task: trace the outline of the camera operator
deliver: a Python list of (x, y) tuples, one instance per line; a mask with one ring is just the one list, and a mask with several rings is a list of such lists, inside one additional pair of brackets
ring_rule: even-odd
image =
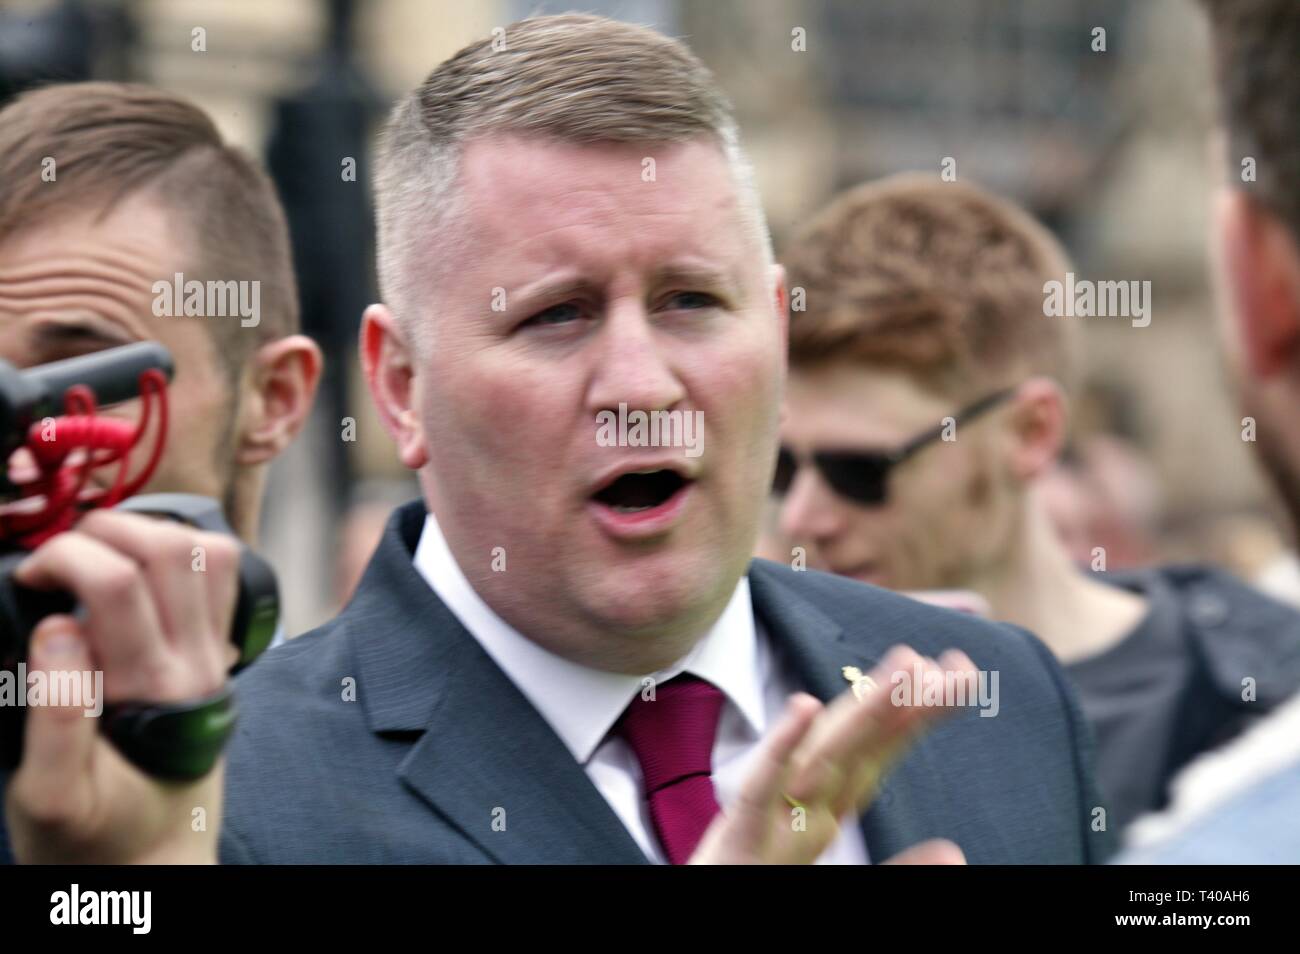
[[(157, 340), (175, 357), (164, 455), (144, 491), (200, 494), (220, 501), (230, 526), (246, 543), (255, 542), (268, 463), (288, 445), (306, 421), (321, 371), (320, 349), (298, 331), (298, 303), (285, 217), (268, 177), (248, 158), (225, 143), (209, 116), (184, 100), (146, 86), (111, 83), (58, 84), (24, 94), (0, 113), (0, 357), (22, 369), (136, 341)], [(39, 547), (15, 579), (23, 584), (71, 591), (87, 611), (87, 622), (52, 616), (38, 629), (29, 660), (30, 671), (103, 669), (106, 699), (179, 700), (217, 688), (229, 661), (219, 649), (227, 642), (234, 540), (135, 515), (99, 512)], [(142, 813), (164, 830), (168, 804), (189, 817), (195, 807), (216, 805), (219, 771), (192, 789), (162, 788), (128, 766), (94, 731), (95, 721), (54, 707), (29, 712), (27, 760), (8, 786), (6, 810), (18, 855), (25, 860), (54, 860), (95, 827), (121, 828), (108, 861), (163, 857), (150, 833), (118, 825), (114, 807), (157, 798), (159, 812)], [(210, 294), (190, 307), (163, 288), (237, 288), (213, 309)], [(87, 758), (95, 760), (94, 790), (74, 785), (70, 765)], [(206, 548), (206, 572), (191, 571), (191, 551), (196, 544)], [(89, 479), (102, 484), (113, 476), (107, 468)], [(0, 859), (6, 856), (6, 836), (0, 824)]]

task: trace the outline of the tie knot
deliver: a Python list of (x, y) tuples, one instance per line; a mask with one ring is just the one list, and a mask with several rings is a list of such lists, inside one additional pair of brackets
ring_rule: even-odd
[(712, 684), (697, 677), (683, 674), (655, 687), (653, 700), (639, 695), (630, 703), (614, 729), (631, 747), (641, 766), (648, 795), (687, 777), (712, 774), (712, 751), (725, 694)]

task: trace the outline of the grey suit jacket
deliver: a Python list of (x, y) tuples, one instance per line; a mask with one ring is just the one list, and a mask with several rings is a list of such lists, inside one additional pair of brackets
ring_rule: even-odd
[[(239, 726), (229, 752), (220, 857), (226, 863), (647, 863), (644, 855), (558, 736), (419, 576), (411, 562), (425, 514), (417, 501), (395, 511), (355, 596), (337, 619), (268, 653), (238, 679)], [(945, 837), (957, 842), (971, 863), (1076, 863), (1101, 861), (1110, 851), (1110, 837), (1091, 823), (1099, 803), (1090, 772), (1090, 736), (1062, 672), (1041, 642), (1022, 631), (923, 604), (858, 582), (756, 560), (748, 572), (754, 605), (784, 663), (808, 691), (826, 701), (848, 689), (841, 667), (870, 668), (892, 644), (905, 643), (932, 657), (949, 647), (965, 650), (981, 669), (999, 671), (1000, 711), (991, 719), (967, 708), (919, 741), (894, 771), (861, 823), (870, 856), (880, 861), (926, 838)]]

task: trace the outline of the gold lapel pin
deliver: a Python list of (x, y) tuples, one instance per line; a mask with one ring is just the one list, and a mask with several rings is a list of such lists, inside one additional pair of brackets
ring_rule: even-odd
[(878, 684), (870, 676), (865, 674), (857, 666), (843, 666), (841, 672), (845, 679), (850, 683), (855, 696), (859, 700), (863, 699), (867, 692), (878, 688)]

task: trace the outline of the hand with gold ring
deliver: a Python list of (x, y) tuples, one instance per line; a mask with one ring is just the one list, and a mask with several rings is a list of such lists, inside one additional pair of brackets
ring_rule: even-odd
[[(844, 671), (853, 686), (826, 706), (805, 692), (792, 696), (782, 719), (770, 734), (737, 799), (711, 824), (690, 862), (696, 864), (804, 864), (814, 862), (837, 837), (841, 823), (853, 823), (870, 806), (887, 771), (916, 737), (952, 710), (941, 703), (895, 705), (890, 692), (880, 690), (896, 672), (953, 672), (974, 676), (976, 667), (964, 653), (949, 651), (936, 662), (900, 645), (892, 649), (868, 675)], [(894, 863), (965, 863), (959, 848), (950, 842), (937, 840), (917, 845), (893, 859)]]

